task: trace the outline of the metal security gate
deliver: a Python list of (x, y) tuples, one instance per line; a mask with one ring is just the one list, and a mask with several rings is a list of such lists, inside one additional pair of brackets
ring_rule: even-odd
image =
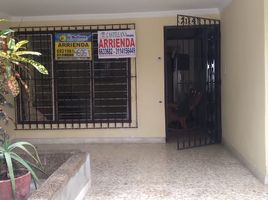
[(178, 15), (177, 19), (178, 23), (177, 26), (169, 27), (165, 27), (165, 85), (166, 107), (166, 131), (167, 141), (176, 138), (178, 149), (183, 149), (218, 143), (221, 143), (221, 110), (220, 67), (220, 20)]

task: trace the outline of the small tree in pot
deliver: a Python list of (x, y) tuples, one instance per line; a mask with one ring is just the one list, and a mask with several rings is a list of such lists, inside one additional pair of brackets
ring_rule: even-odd
[[(35, 171), (37, 169), (42, 171), (42, 166), (36, 149), (32, 144), (23, 141), (13, 142), (12, 141), (4, 128), (1, 124), (0, 129), (0, 200), (5, 200), (14, 199), (23, 200), (28, 198), (29, 186), (21, 192), (19, 192), (21, 181), (19, 177), (28, 175), (27, 182), (30, 183), (32, 177), (35, 184), (38, 180)], [(7, 95), (12, 94), (15, 98), (20, 92), (21, 86), (27, 90), (28, 90), (27, 84), (22, 79), (19, 71), (27, 71), (31, 65), (33, 67), (43, 74), (48, 74), (48, 72), (44, 66), (29, 57), (30, 56), (38, 56), (42, 54), (32, 51), (28, 51), (26, 48), (28, 41), (25, 40), (16, 42), (13, 36), (13, 30), (9, 29), (0, 30), (0, 120), (6, 124), (10, 119), (6, 112), (4, 111), (3, 107), (11, 105), (6, 99)], [(21, 157), (22, 153), (27, 156)], [(4, 21), (2, 18), (0, 22)]]

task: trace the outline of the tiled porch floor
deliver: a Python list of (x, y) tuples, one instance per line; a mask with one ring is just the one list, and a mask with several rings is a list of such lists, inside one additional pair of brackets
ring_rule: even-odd
[[(92, 187), (85, 197), (85, 200), (238, 200), (268, 200), (268, 186), (265, 186), (258, 180), (235, 158), (221, 145), (216, 145), (180, 151), (177, 151), (175, 144), (89, 144), (85, 145), (62, 145), (60, 149), (79, 149), (90, 152), (91, 160)], [(54, 146), (57, 150), (59, 146), (52, 145), (51, 150)]]
[(237, 199), (244, 200), (268, 200), (268, 187), (262, 184), (227, 151), (220, 145), (210, 146), (180, 151), (176, 151), (175, 144), (96, 144), (85, 146), (83, 150), (89, 151), (91, 155), (92, 167), (92, 187), (84, 200), (198, 200), (202, 199), (209, 200), (215, 200), (219, 199), (223, 200), (233, 200)]

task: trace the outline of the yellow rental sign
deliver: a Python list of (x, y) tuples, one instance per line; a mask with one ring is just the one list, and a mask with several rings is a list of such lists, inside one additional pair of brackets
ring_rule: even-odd
[(92, 60), (92, 34), (90, 33), (56, 33), (55, 36), (55, 59), (58, 60)]

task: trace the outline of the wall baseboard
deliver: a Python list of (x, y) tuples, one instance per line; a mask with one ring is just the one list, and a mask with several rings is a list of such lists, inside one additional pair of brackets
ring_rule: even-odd
[(26, 141), (30, 142), (34, 144), (76, 144), (105, 143), (138, 143), (142, 144), (142, 143), (146, 144), (147, 143), (151, 144), (156, 143), (165, 143), (165, 137), (151, 137), (153, 138), (147, 137), (110, 137), (112, 138), (106, 137), (94, 137), (90, 138), (21, 138), (16, 140), (19, 140)]
[(231, 145), (226, 142), (223, 137), (222, 142), (223, 144), (226, 148), (228, 150), (242, 163), (245, 167), (251, 171), (251, 173), (263, 183), (268, 185), (268, 174), (264, 174), (264, 173), (260, 171), (254, 166), (239, 152)]

